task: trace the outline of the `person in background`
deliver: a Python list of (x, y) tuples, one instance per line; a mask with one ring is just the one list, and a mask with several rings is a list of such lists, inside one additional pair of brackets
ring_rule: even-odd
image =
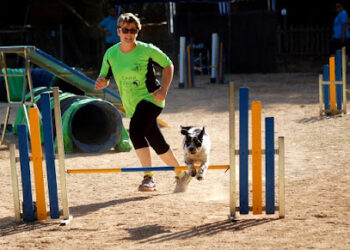
[(336, 5), (336, 10), (338, 13), (335, 19), (334, 18), (333, 31), (333, 36), (331, 42), (330, 50), (331, 54), (335, 54), (336, 50), (340, 49), (345, 46), (346, 47), (350, 46), (349, 45), (350, 39), (350, 35), (348, 27), (348, 15), (345, 9), (344, 8), (342, 1), (337, 1), (335, 7)]
[[(162, 111), (165, 105), (165, 99), (173, 78), (174, 68), (173, 64), (167, 55), (158, 48), (152, 44), (144, 43), (136, 39), (141, 28), (140, 19), (131, 13), (124, 13), (118, 18), (117, 27), (121, 42), (116, 44), (108, 49), (104, 56), (99, 76), (95, 83), (95, 89), (99, 90), (107, 87), (112, 73), (117, 84), (125, 111), (127, 117), (130, 117), (129, 134), (137, 156), (140, 162), (143, 167), (152, 167), (152, 162), (150, 149), (151, 147), (166, 165), (177, 167), (179, 164), (158, 126), (157, 118)], [(176, 186), (174, 192), (185, 192), (188, 185), (191, 179), (187, 171), (177, 171), (175, 176), (176, 180)], [(142, 182), (137, 189), (140, 191), (156, 191), (156, 183), (152, 172), (145, 172)], [(161, 83), (156, 79), (153, 64), (157, 64), (163, 69)]]
[(116, 8), (112, 6), (108, 10), (109, 15), (105, 18), (98, 24), (98, 28), (105, 34), (105, 50), (106, 50), (112, 46), (120, 41), (119, 37), (117, 34), (117, 12)]

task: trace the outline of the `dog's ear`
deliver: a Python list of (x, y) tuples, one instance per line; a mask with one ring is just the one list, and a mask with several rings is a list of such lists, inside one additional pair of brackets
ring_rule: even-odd
[(181, 134), (186, 135), (188, 134), (188, 130), (192, 127), (188, 126), (182, 126), (180, 125), (181, 130)]
[(203, 128), (198, 136), (198, 137), (201, 141), (205, 132), (205, 127), (203, 127)]

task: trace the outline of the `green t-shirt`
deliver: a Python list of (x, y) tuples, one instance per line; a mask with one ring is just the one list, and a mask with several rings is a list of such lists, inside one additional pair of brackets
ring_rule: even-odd
[(150, 92), (153, 92), (156, 88), (157, 83), (154, 72), (153, 64), (154, 62), (163, 68), (172, 65), (172, 62), (165, 53), (163, 53), (160, 49), (153, 45), (138, 41), (136, 46), (130, 53), (124, 53), (119, 50), (120, 44), (119, 42), (107, 50), (104, 56), (99, 77), (109, 78), (111, 73), (113, 73), (114, 78), (118, 86), (119, 91), (127, 117), (132, 117), (138, 103), (143, 100), (149, 101), (160, 107), (164, 107), (165, 103), (164, 101), (160, 102), (156, 102)]

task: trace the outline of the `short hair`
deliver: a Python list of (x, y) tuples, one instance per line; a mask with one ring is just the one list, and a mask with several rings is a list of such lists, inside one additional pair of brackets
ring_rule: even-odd
[(340, 4), (343, 8), (344, 6), (344, 1), (343, 0), (342, 0), (335, 1), (335, 4)]
[(121, 27), (121, 25), (127, 23), (127, 24), (134, 23), (139, 31), (140, 29), (141, 31), (141, 26), (140, 19), (133, 14), (131, 13), (123, 13), (125, 14), (121, 14), (118, 19), (117, 24), (118, 27)]

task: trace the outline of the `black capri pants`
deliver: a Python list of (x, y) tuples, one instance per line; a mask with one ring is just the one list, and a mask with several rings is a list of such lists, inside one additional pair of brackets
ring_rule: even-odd
[(157, 118), (163, 109), (148, 101), (144, 100), (139, 102), (132, 117), (130, 121), (129, 130), (130, 138), (132, 142), (135, 149), (137, 149), (151, 146), (155, 151), (158, 155), (166, 153), (170, 147), (165, 140), (162, 134), (158, 125)]

